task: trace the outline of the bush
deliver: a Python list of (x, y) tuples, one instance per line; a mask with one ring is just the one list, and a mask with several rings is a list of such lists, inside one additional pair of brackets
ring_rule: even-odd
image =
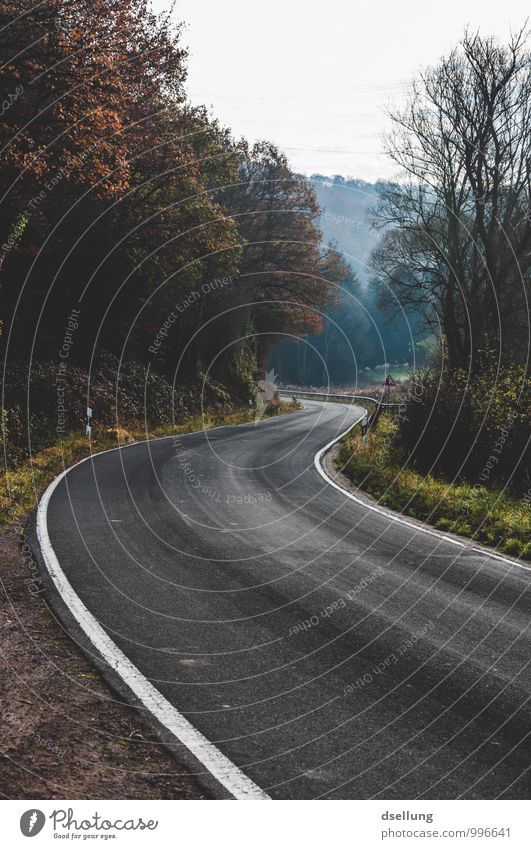
[(422, 389), (408, 405), (406, 415), (401, 418), (396, 442), (401, 454), (416, 471), (487, 486), (509, 485), (516, 496), (531, 484), (531, 471), (529, 445), (529, 423), (531, 419), (531, 381), (524, 366), (508, 365), (500, 367), (484, 354), (484, 360), (478, 372), (471, 376), (460, 370), (454, 370), (429, 368), (416, 377), (416, 385)]
[(520, 540), (515, 538), (510, 538), (501, 544), (501, 548), (505, 553), (518, 556), (522, 554), (524, 547)]

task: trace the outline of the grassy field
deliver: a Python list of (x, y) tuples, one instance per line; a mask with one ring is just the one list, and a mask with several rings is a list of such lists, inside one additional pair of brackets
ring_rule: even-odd
[(396, 382), (403, 382), (411, 379), (412, 367), (408, 365), (396, 365), (390, 364), (385, 368), (362, 369), (358, 374), (358, 383), (382, 387), (386, 376), (390, 373)]
[(459, 482), (453, 483), (427, 475), (422, 475), (400, 464), (400, 454), (395, 445), (397, 426), (391, 417), (383, 415), (375, 431), (370, 432), (364, 446), (358, 429), (343, 440), (336, 459), (336, 465), (351, 481), (377, 499), (380, 504), (401, 513), (430, 523), (437, 529), (469, 537), (473, 540), (496, 548), (505, 554), (531, 560), (531, 512), (529, 503), (523, 499), (517, 500), (500, 490)]

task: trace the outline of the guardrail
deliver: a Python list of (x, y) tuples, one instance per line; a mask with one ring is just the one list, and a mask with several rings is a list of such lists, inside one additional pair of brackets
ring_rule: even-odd
[(339, 393), (329, 393), (300, 390), (295, 390), (279, 389), (277, 394), (296, 398), (299, 397), (322, 398), (326, 400), (332, 400), (336, 398), (347, 399), (354, 401), (367, 401), (373, 403), (375, 407), (386, 408), (395, 408), (404, 407), (406, 402), (398, 403), (393, 403), (385, 402), (380, 398), (374, 398), (369, 396), (359, 395), (354, 395)]

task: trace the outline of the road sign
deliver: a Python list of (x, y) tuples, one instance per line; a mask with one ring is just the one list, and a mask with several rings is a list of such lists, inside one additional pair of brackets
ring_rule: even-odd
[(87, 418), (91, 418), (93, 414), (92, 408), (88, 406), (87, 407)]
[(388, 374), (385, 380), (384, 385), (385, 386), (391, 387), (395, 387), (396, 383), (391, 374)]

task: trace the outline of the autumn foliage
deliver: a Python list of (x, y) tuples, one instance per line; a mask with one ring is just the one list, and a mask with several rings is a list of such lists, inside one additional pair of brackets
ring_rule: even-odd
[[(0, 121), (2, 218), (0, 223), (3, 344), (5, 357), (19, 361), (56, 359), (67, 317), (74, 306), (81, 312), (70, 357), (87, 371), (102, 351), (147, 364), (154, 370), (176, 375), (177, 382), (203, 371), (245, 381), (257, 379), (272, 346), (287, 335), (298, 336), (321, 328), (321, 311), (334, 300), (334, 284), (348, 273), (332, 249), (322, 249), (315, 194), (306, 180), (292, 172), (285, 157), (272, 144), (238, 142), (203, 108), (189, 105), (186, 96), (186, 50), (182, 47), (180, 28), (169, 16), (155, 16), (146, 0), (45, 0), (32, 6), (21, 0), (0, 1)], [(164, 345), (152, 346), (164, 327)]]

